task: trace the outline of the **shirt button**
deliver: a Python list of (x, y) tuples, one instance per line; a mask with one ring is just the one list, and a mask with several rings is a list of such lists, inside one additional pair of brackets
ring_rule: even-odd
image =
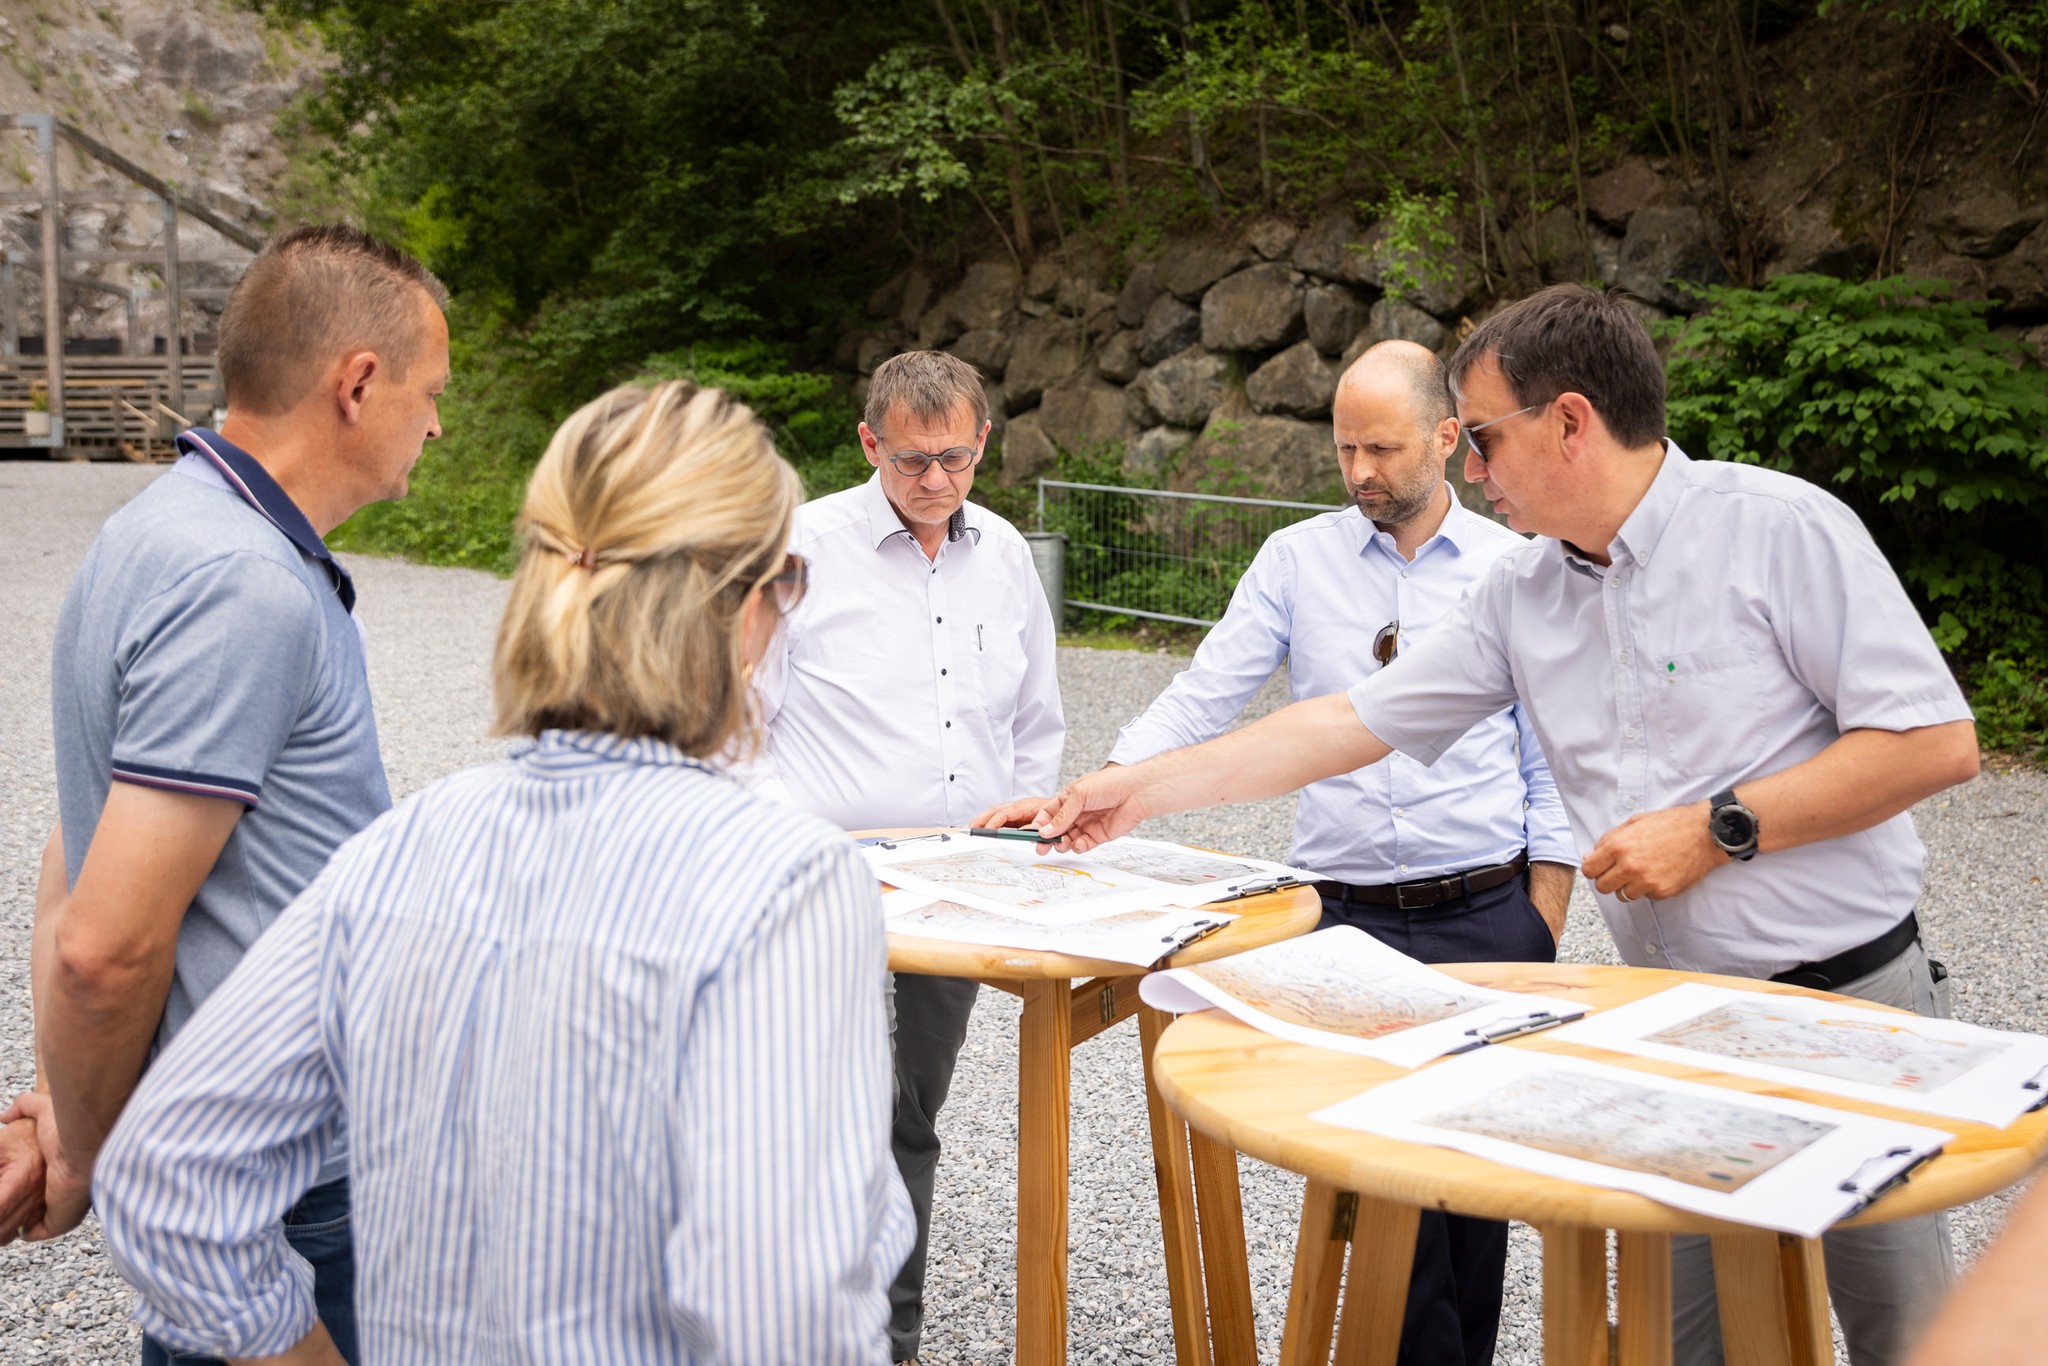
[(1405, 808), (1393, 808), (1393, 815), (1398, 818), (1405, 817)]
[(1652, 956), (1662, 956), (1663, 949), (1660, 943), (1655, 942), (1651, 942), (1646, 945), (1647, 952)]
[(1398, 870), (1398, 871), (1405, 874), (1409, 871), (1409, 866), (1405, 864), (1400, 864)]
[(1632, 796), (1625, 796), (1622, 800), (1621, 805), (1626, 809), (1633, 809), (1636, 804), (1636, 799)]
[(1625, 737), (1629, 739), (1635, 739), (1638, 733), (1637, 729), (1633, 724), (1625, 728), (1624, 733)]
[(1632, 656), (1629, 650), (1624, 649), (1616, 654), (1617, 662), (1626, 665), (1630, 663)]
[(956, 775), (949, 774), (948, 779), (949, 783), (955, 781)]
[(943, 624), (943, 617), (941, 616), (934, 617), (937, 624)]
[(942, 677), (947, 675), (947, 669), (942, 667), (940, 671)]
[(945, 728), (951, 728), (952, 722), (948, 720), (944, 722)]
[(1406, 580), (1409, 576), (1409, 571), (1403, 570), (1400, 574), (1400, 578)]

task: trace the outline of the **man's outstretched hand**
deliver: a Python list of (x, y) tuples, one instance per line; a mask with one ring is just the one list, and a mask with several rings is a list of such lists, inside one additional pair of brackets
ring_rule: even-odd
[(0, 1128), (0, 1246), (13, 1241), (41, 1223), (44, 1211), (45, 1164), (37, 1138), (37, 1125), (33, 1119), (21, 1118)]

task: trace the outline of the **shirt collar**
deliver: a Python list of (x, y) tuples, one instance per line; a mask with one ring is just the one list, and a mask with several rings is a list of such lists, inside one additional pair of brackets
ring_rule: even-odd
[(1690, 484), (1693, 463), (1675, 443), (1667, 440), (1665, 454), (1653, 482), (1616, 534), (1615, 545), (1621, 547), (1638, 566), (1647, 566), (1670, 523), (1685, 490)]
[(221, 475), (230, 489), (270, 522), (304, 554), (324, 564), (345, 609), (352, 612), (356, 597), (351, 576), (335, 559), (303, 513), (256, 458), (208, 429), (194, 427), (179, 435), (176, 444), (181, 453), (206, 459)]
[(717, 770), (708, 762), (691, 757), (673, 745), (652, 737), (623, 737), (602, 731), (546, 729), (539, 736), (515, 741), (508, 750), (510, 757), (538, 770), (556, 774), (568, 774), (621, 764), (692, 768), (715, 774)]
[[(1479, 532), (1473, 524), (1478, 517), (1465, 507), (1447, 481), (1443, 486), (1450, 501), (1445, 517), (1438, 530), (1417, 549), (1417, 559), (1441, 538), (1454, 552), (1461, 555), (1472, 547)], [(1354, 501), (1346, 511), (1355, 514), (1361, 550), (1376, 544), (1383, 544), (1387, 552), (1399, 558), (1399, 552), (1393, 548), (1393, 534), (1384, 532), (1368, 519)]]
[[(862, 488), (861, 503), (866, 516), (871, 543), (877, 549), (894, 535), (913, 535), (882, 488), (880, 472), (878, 468)], [(980, 508), (970, 501), (962, 504), (966, 530), (977, 544), (983, 533)]]

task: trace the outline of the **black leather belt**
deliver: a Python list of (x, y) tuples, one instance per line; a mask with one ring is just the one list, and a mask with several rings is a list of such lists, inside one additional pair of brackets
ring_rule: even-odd
[(1771, 981), (1822, 990), (1832, 990), (1866, 976), (1889, 963), (1920, 938), (1916, 914), (1910, 913), (1902, 921), (1876, 938), (1825, 960), (1803, 964), (1772, 976)]
[(1385, 885), (1357, 885), (1328, 880), (1316, 884), (1319, 891), (1340, 901), (1392, 906), (1405, 910), (1424, 909), (1501, 886), (1521, 876), (1529, 865), (1525, 852), (1506, 863), (1469, 870), (1440, 877)]

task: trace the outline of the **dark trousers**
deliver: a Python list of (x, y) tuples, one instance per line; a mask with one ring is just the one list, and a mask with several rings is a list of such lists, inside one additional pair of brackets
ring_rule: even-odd
[(946, 1100), (980, 986), (970, 979), (899, 973), (894, 977), (894, 1066), (897, 1090), (892, 1125), (892, 1152), (913, 1206), (917, 1234), (912, 1252), (889, 1289), (891, 1360), (906, 1361), (918, 1355), (924, 1316), (924, 1292), (936, 1166), (941, 1149), (936, 1120)]
[[(1502, 1301), (1508, 1230), (1506, 1223), (1422, 1210), (1398, 1356), (1399, 1366), (1485, 1366), (1493, 1361)], [(1419, 911), (1340, 901), (1326, 893), (1320, 928), (1349, 925), (1422, 962), (1555, 961), (1556, 943), (1529, 897), (1522, 879)], [(1351, 1276), (1374, 1274), (1353, 1262)]]
[[(283, 1227), (287, 1243), (313, 1266), (316, 1310), (343, 1358), (353, 1364), (359, 1361), (353, 1297), (355, 1274), (350, 1225), (350, 1191), (348, 1179), (344, 1178), (309, 1189), (283, 1216)], [(222, 1366), (220, 1359), (203, 1355), (174, 1353), (146, 1335), (142, 1341), (141, 1361), (144, 1366), (168, 1366), (172, 1361), (187, 1366)]]

